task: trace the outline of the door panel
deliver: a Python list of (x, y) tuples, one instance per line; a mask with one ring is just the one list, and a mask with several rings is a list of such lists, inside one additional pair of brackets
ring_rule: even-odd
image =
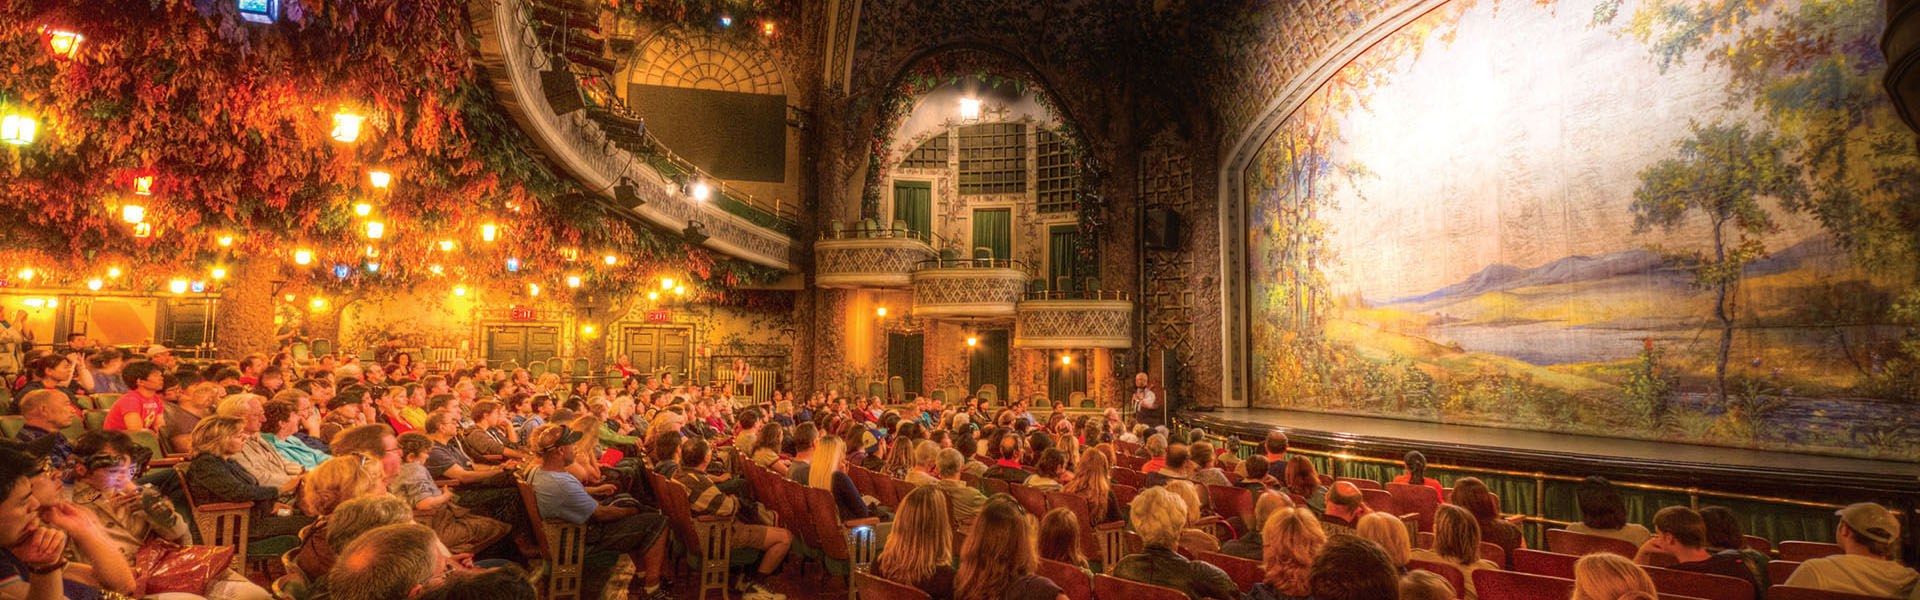
[(1010, 331), (1002, 329), (983, 331), (979, 334), (980, 339), (979, 346), (973, 350), (970, 367), (970, 391), (976, 391), (986, 384), (994, 384), (999, 400), (1004, 403), (1008, 397)]
[(888, 333), (887, 355), (888, 375), (901, 377), (908, 393), (923, 393), (924, 334), (904, 334)]
[(556, 356), (559, 345), (559, 329), (553, 326), (525, 325), (490, 325), (485, 328), (486, 356), (490, 364), (512, 361), (524, 366), (529, 363)]
[(624, 329), (623, 349), (633, 367), (647, 373), (669, 370), (681, 376), (687, 375), (691, 367), (692, 349), (692, 331), (686, 328), (658, 327), (628, 327)]

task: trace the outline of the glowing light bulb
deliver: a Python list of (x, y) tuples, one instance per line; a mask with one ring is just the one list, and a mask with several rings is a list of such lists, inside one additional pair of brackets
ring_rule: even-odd
[(325, 299), (320, 297), (315, 297), (310, 300), (309, 306), (314, 310), (321, 310), (325, 308), (327, 304)]
[(146, 213), (146, 207), (139, 204), (127, 204), (122, 206), (121, 213), (122, 219), (129, 224), (139, 224), (144, 221)]
[(596, 330), (593, 325), (581, 325), (581, 332), (583, 335), (590, 336), (594, 335)]
[(351, 143), (357, 141), (361, 132), (361, 126), (365, 117), (350, 112), (342, 111), (333, 115), (333, 127), (330, 132), (330, 138), (340, 142)]
[(884, 318), (888, 315), (888, 310), (886, 307), (882, 306), (876, 309), (876, 313), (879, 318)]
[(711, 196), (712, 190), (711, 186), (703, 181), (693, 183), (690, 189), (690, 194), (695, 201), (705, 202)]
[(968, 336), (965, 341), (967, 346), (972, 347), (977, 346), (978, 342), (978, 338), (973, 336)]
[(570, 288), (578, 288), (582, 286), (582, 280), (580, 276), (575, 275), (571, 275), (566, 278), (566, 285)]
[(429, 266), (429, 272), (434, 275), (442, 275), (444, 271), (443, 266), (436, 264)]
[(528, 283), (528, 296), (538, 296), (541, 292), (541, 288), (538, 284), (532, 283)]
[(297, 249), (293, 255), (294, 262), (298, 265), (308, 265), (312, 263), (313, 257), (312, 251), (308, 249)]
[(123, 271), (117, 267), (110, 267), (107, 272), (108, 279), (117, 279), (123, 275)]
[(453, 290), (453, 294), (458, 297), (463, 297), (467, 295), (468, 289), (464, 286), (456, 286)]
[(981, 101), (976, 98), (963, 98), (959, 100), (959, 114), (962, 119), (969, 120), (973, 120), (979, 118), (981, 107)]
[(451, 240), (440, 240), (438, 243), (440, 250), (444, 252), (451, 252), (455, 246), (455, 242)]
[(493, 242), (497, 239), (498, 229), (497, 225), (489, 223), (483, 225), (481, 229), (481, 236), (483, 241), (488, 242)]
[(190, 284), (189, 280), (181, 279), (174, 279), (169, 282), (169, 288), (172, 293), (177, 294), (183, 294), (188, 291)]
[(46, 308), (47, 304), (45, 299), (41, 298), (27, 298), (21, 301), (25, 307), (37, 309)]
[(619, 261), (618, 255), (608, 254), (603, 257), (604, 264), (611, 266), (617, 265)]
[(287, 294), (282, 298), (287, 302), (293, 302), (295, 299), (295, 295), (291, 294)]
[(223, 267), (216, 267), (211, 268), (209, 274), (212, 279), (217, 280), (222, 280), (227, 277), (228, 271)]
[(41, 31), (51, 52), (56, 55), (68, 59), (74, 59), (85, 37), (78, 33), (65, 30), (43, 27)]
[(686, 292), (685, 286), (676, 286), (673, 291), (676, 296), (684, 296)]
[(382, 170), (373, 170), (369, 172), (369, 180), (372, 187), (379, 189), (386, 189), (391, 185), (392, 176), (389, 172)]
[(659, 292), (648, 292), (648, 299), (651, 301), (657, 301), (659, 298)]
[(774, 22), (769, 20), (763, 22), (762, 27), (763, 34), (767, 36), (772, 36), (776, 34), (776, 26)]
[(365, 269), (370, 273), (377, 273), (380, 269), (380, 263), (374, 262), (365, 263)]
[(87, 281), (86, 286), (91, 291), (100, 291), (104, 286), (104, 282), (98, 278), (94, 278)]
[(372, 207), (369, 203), (361, 202), (359, 203), (355, 203), (352, 208), (356, 216), (364, 217), (369, 216), (372, 210)]
[(152, 194), (152, 188), (155, 178), (152, 176), (141, 176), (134, 179), (133, 194), (146, 196)]
[(11, 145), (22, 146), (30, 144), (35, 140), (37, 129), (37, 120), (22, 114), (6, 114), (0, 121), (0, 141)]
[(17, 272), (17, 277), (23, 281), (30, 281), (37, 275), (37, 271), (31, 268), (24, 268)]
[(663, 278), (661, 281), (661, 289), (670, 289), (675, 287), (675, 280), (672, 278)]
[(216, 238), (217, 244), (222, 247), (231, 247), (236, 239), (231, 235), (222, 235)]
[(381, 239), (384, 234), (384, 223), (379, 221), (370, 221), (366, 223), (366, 236), (370, 239)]
[(1067, 355), (1063, 354), (1060, 359), (1063, 365), (1072, 365), (1072, 359), (1071, 355)]

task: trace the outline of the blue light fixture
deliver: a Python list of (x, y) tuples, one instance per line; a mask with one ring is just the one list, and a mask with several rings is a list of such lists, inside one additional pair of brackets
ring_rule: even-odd
[(333, 273), (337, 278), (344, 279), (350, 276), (351, 272), (350, 268), (346, 265), (342, 264), (338, 264), (333, 267)]
[(733, 23), (733, 18), (729, 15), (722, 15), (719, 19), (720, 25), (723, 27), (730, 27)]
[(280, 5), (280, 0), (235, 0), (238, 11), (244, 20), (255, 23), (272, 24), (278, 20)]
[(516, 257), (508, 257), (505, 264), (507, 272), (517, 272), (521, 265), (520, 260)]
[(380, 268), (380, 263), (376, 262), (369, 262), (365, 264), (365, 269), (370, 273), (377, 273)]
[(207, 284), (203, 281), (194, 281), (190, 283), (190, 288), (193, 293), (205, 293), (207, 289)]

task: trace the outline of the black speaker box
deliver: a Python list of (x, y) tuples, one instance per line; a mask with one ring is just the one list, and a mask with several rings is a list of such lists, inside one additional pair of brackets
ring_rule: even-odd
[(1167, 250), (1176, 249), (1179, 245), (1180, 215), (1174, 210), (1163, 208), (1148, 208), (1145, 214), (1145, 238), (1146, 246), (1151, 249)]

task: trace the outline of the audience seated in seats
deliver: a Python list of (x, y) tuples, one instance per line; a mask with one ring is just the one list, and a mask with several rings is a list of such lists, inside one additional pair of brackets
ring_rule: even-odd
[(451, 491), (439, 486), (431, 477), (424, 463), (433, 445), (432, 439), (416, 432), (400, 435), (398, 441), (403, 462), (398, 475), (385, 488), (403, 500), (416, 512), (426, 515), (425, 522), (451, 551), (457, 554), (476, 553), (505, 538), (511, 529), (507, 523), (480, 515), (451, 502), (455, 496)]
[(1144, 489), (1132, 502), (1130, 509), (1132, 523), (1145, 544), (1144, 551), (1121, 558), (1109, 572), (1112, 576), (1176, 589), (1196, 600), (1204, 598), (1235, 598), (1240, 594), (1237, 585), (1219, 568), (1207, 563), (1189, 560), (1177, 552), (1188, 524), (1190, 512), (1187, 504), (1174, 489), (1178, 485)]
[[(95, 431), (82, 436), (74, 446), (81, 459), (75, 461), (72, 473), (71, 504), (92, 513), (99, 529), (123, 559), (131, 563), (141, 547), (155, 538), (180, 545), (193, 545), (187, 521), (162, 494), (141, 491), (132, 478), (139, 466), (130, 459), (137, 449), (127, 434), (117, 431)], [(212, 598), (265, 600), (271, 594), (231, 569), (224, 569), (201, 593)], [(86, 555), (75, 557), (80, 564), (90, 564)], [(151, 567), (135, 564), (136, 570)]]
[(1168, 445), (1165, 451), (1162, 466), (1156, 470), (1146, 474), (1143, 480), (1142, 487), (1155, 487), (1164, 485), (1170, 481), (1179, 480), (1189, 480), (1192, 470), (1192, 464), (1190, 460), (1189, 447), (1184, 444), (1173, 443)]
[(1306, 507), (1318, 513), (1326, 513), (1329, 488), (1321, 484), (1317, 470), (1310, 460), (1303, 456), (1295, 456), (1287, 460), (1283, 482), (1286, 490), (1290, 494), (1304, 499)]
[(1255, 496), (1253, 521), (1246, 524), (1245, 533), (1234, 539), (1223, 543), (1219, 552), (1228, 555), (1258, 561), (1264, 560), (1264, 525), (1272, 515), (1281, 510), (1293, 508), (1291, 501), (1284, 493), (1268, 491)]
[(1611, 600), (1634, 599), (1654, 600), (1657, 596), (1655, 584), (1646, 572), (1632, 561), (1615, 554), (1602, 552), (1583, 556), (1574, 563), (1574, 592), (1572, 600)]
[(1169, 448), (1168, 437), (1164, 434), (1155, 434), (1148, 437), (1143, 445), (1143, 450), (1147, 453), (1148, 461), (1142, 465), (1140, 472), (1147, 475), (1153, 474), (1166, 466), (1166, 453)]
[(1174, 492), (1182, 501), (1187, 511), (1186, 526), (1179, 534), (1180, 547), (1195, 555), (1206, 552), (1217, 552), (1220, 548), (1220, 541), (1216, 536), (1202, 527), (1223, 522), (1219, 518), (1204, 515), (1202, 498), (1197, 485), (1188, 480), (1175, 480), (1169, 482), (1165, 487)]
[(500, 456), (506, 459), (524, 459), (526, 455), (521, 450), (520, 436), (509, 420), (504, 405), (496, 401), (488, 400), (475, 403), (468, 414), (475, 424), (461, 438), (469, 451), (479, 456)]
[(1033, 474), (1024, 481), (1024, 485), (1038, 489), (1045, 492), (1055, 492), (1063, 490), (1061, 481), (1066, 477), (1064, 470), (1067, 461), (1065, 453), (1060, 448), (1049, 448), (1040, 455), (1034, 466)]
[(290, 509), (278, 505), (278, 500), (293, 493), (301, 482), (302, 476), (286, 478), (276, 486), (263, 484), (234, 459), (251, 441), (259, 441), (258, 436), (245, 430), (245, 424), (239, 417), (219, 416), (201, 420), (194, 431), (193, 446), (194, 455), (188, 464), (187, 481), (192, 499), (198, 503), (246, 502), (255, 505), (249, 527), (249, 538), (256, 539), (295, 534), (313, 521), (311, 517), (292, 513)]
[(304, 473), (305, 468), (282, 455), (271, 443), (260, 435), (265, 419), (263, 403), (259, 397), (244, 393), (227, 396), (219, 405), (218, 415), (237, 419), (246, 438), (245, 443), (232, 455), (231, 460), (247, 472), (259, 485), (279, 486)]
[(1707, 550), (1712, 553), (1733, 552), (1738, 554), (1745, 560), (1754, 577), (1763, 589), (1772, 585), (1767, 567), (1771, 559), (1767, 554), (1748, 547), (1736, 516), (1729, 508), (1718, 506), (1708, 506), (1700, 509), (1700, 513), (1706, 528), (1707, 542)]
[(429, 473), (437, 479), (452, 479), (458, 483), (454, 502), (489, 518), (507, 523), (518, 530), (528, 525), (524, 509), (514, 486), (510, 469), (518, 465), (514, 460), (502, 465), (478, 465), (468, 453), (458, 435), (457, 415), (442, 409), (429, 414), (421, 431), (434, 442), (425, 463)]
[[(1263, 452), (1261, 456), (1266, 462), (1268, 469), (1265, 476), (1277, 481), (1284, 480), (1284, 468), (1290, 443), (1288, 436), (1284, 433), (1276, 431), (1270, 431), (1260, 445)], [(1257, 479), (1261, 477), (1250, 471), (1243, 471), (1247, 478)]]
[(952, 564), (952, 527), (949, 520), (946, 494), (931, 486), (919, 486), (903, 498), (884, 549), (869, 566), (871, 572), (886, 579), (920, 589), (934, 600), (950, 600), (954, 594), (954, 579), (957, 573)]
[(1399, 584), (1399, 600), (1451, 600), (1456, 597), (1456, 592), (1443, 576), (1427, 571), (1416, 571), (1403, 572)]
[(668, 431), (654, 438), (650, 457), (653, 461), (651, 470), (662, 477), (673, 478), (679, 475), (681, 468), (679, 457), (680, 449), (687, 439), (678, 431)]
[(295, 553), (295, 561), (300, 571), (310, 578), (320, 578), (331, 570), (336, 558), (337, 550), (343, 548), (364, 532), (381, 526), (413, 522), (411, 509), (401, 500), (392, 496), (381, 494), (354, 498), (340, 504), (301, 533), (301, 545)]
[(950, 514), (950, 527), (957, 528), (971, 525), (975, 516), (987, 501), (984, 494), (961, 479), (962, 464), (968, 463), (959, 450), (948, 448), (939, 451), (936, 458), (936, 470), (940, 479), (933, 487), (945, 495)]
[(1618, 493), (1607, 479), (1599, 476), (1589, 476), (1578, 485), (1576, 499), (1580, 514), (1580, 522), (1569, 525), (1566, 529), (1571, 532), (1623, 540), (1637, 546), (1644, 545), (1653, 535), (1646, 527), (1636, 523), (1628, 523), (1625, 505)]
[(343, 548), (333, 566), (313, 590), (314, 600), (387, 600), (410, 597), (430, 582), (445, 575), (451, 567), (451, 555), (426, 526), (411, 523), (381, 526), (364, 532)]
[(1372, 512), (1361, 518), (1356, 529), (1356, 535), (1379, 545), (1398, 569), (1404, 573), (1413, 550), (1407, 527), (1399, 517), (1388, 513)]
[[(743, 504), (740, 499), (722, 492), (705, 472), (711, 457), (707, 441), (693, 436), (682, 445), (681, 456), (684, 467), (676, 480), (687, 488), (694, 516), (735, 516), (732, 539), (734, 547), (760, 549), (764, 552), (757, 570), (744, 573), (734, 589), (751, 600), (785, 598), (767, 590), (762, 582), (777, 569), (784, 560), (793, 538), (787, 529), (746, 523), (739, 520)], [(825, 480), (820, 475), (829, 473), (844, 479), (845, 474), (837, 471), (838, 459), (831, 456), (839, 453), (837, 438), (830, 437), (822, 440), (818, 447), (829, 456), (822, 456), (811, 468), (820, 470), (813, 479), (825, 487)]]
[(937, 458), (941, 448), (939, 444), (930, 440), (920, 440), (913, 445), (912, 458), (912, 465), (905, 474), (904, 480), (916, 486), (937, 483), (939, 479), (937, 464)]
[(1121, 520), (1120, 507), (1114, 499), (1111, 480), (1111, 465), (1109, 453), (1099, 448), (1090, 448), (1081, 454), (1074, 477), (1063, 486), (1062, 490), (1088, 500), (1089, 515), (1094, 524), (1106, 523)]
[(1037, 535), (1030, 517), (1020, 505), (1009, 496), (1000, 495), (989, 501), (982, 509), (968, 533), (960, 555), (959, 566), (954, 583), (955, 595), (958, 600), (1067, 600), (1059, 587), (1049, 580), (1036, 574), (1039, 560), (1036, 547)]
[(1003, 430), (993, 440), (991, 447), (991, 456), (994, 461), (994, 466), (988, 469), (983, 476), (1013, 483), (1024, 483), (1032, 474), (1023, 467), (1019, 461), (1022, 454), (1022, 437), (1018, 432), (1011, 430)]
[(1038, 552), (1041, 559), (1050, 560), (1076, 566), (1083, 570), (1090, 570), (1089, 563), (1080, 547), (1081, 525), (1071, 510), (1062, 507), (1052, 509), (1041, 519), (1039, 529)]
[(177, 401), (167, 403), (163, 410), (163, 421), (160, 429), (157, 433), (171, 451), (178, 452), (191, 448), (191, 433), (194, 426), (202, 419), (213, 414), (216, 400), (220, 391), (217, 385), (209, 382), (200, 382), (188, 387), (178, 395)]
[(1233, 483), (1227, 478), (1223, 469), (1216, 464), (1214, 445), (1208, 442), (1197, 442), (1189, 446), (1189, 460), (1192, 464), (1190, 479), (1201, 485), (1229, 486)]
[(313, 469), (332, 457), (327, 453), (316, 450), (293, 435), (298, 432), (301, 424), (296, 415), (297, 407), (294, 403), (282, 401), (271, 401), (263, 405), (263, 423), (259, 435), (265, 443), (284, 459), (304, 469)]
[(1499, 565), (1480, 558), (1479, 551), (1481, 536), (1477, 521), (1469, 511), (1456, 505), (1446, 504), (1440, 506), (1436, 512), (1434, 529), (1435, 539), (1433, 549), (1414, 549), (1410, 555), (1410, 559), (1448, 565), (1458, 568), (1466, 584), (1462, 597), (1468, 600), (1477, 598), (1472, 576), (1473, 572), (1480, 569), (1500, 569)]
[(661, 585), (667, 549), (665, 517), (656, 511), (643, 510), (628, 497), (624, 503), (604, 503), (595, 499), (567, 469), (575, 454), (574, 445), (586, 440), (584, 433), (556, 424), (548, 424), (536, 429), (530, 441), (529, 452), (540, 461), (537, 466), (530, 464), (525, 480), (534, 491), (540, 519), (557, 519), (587, 527), (586, 544), (590, 555), (598, 554), (602, 557), (588, 556), (582, 586), (588, 597), (597, 597), (609, 579), (614, 561), (604, 560), (606, 554), (624, 553), (630, 557), (637, 568), (645, 571), (643, 598), (660, 599), (671, 596)]
[[(0, 504), (0, 596), (37, 600), (102, 598), (106, 590), (131, 596), (137, 593), (133, 570), (91, 511), (57, 500), (64, 472), (50, 469), (44, 458), (9, 448), (0, 448)], [(85, 564), (68, 563), (68, 552), (78, 555)], [(54, 497), (54, 503), (45, 503), (46, 497)]]
[[(124, 392), (111, 406), (103, 424), (103, 429), (112, 431), (145, 430), (159, 432), (164, 424), (164, 413), (165, 405), (162, 399), (165, 375), (162, 369), (149, 361), (137, 361), (124, 367), (125, 382), (133, 388)], [(97, 393), (110, 393), (97, 389)]]
[(1372, 512), (1364, 502), (1364, 496), (1358, 487), (1349, 482), (1336, 482), (1331, 488), (1325, 510), (1320, 514), (1320, 520), (1330, 536), (1342, 534), (1353, 535), (1359, 519)]
[(1651, 564), (1652, 554), (1663, 553), (1672, 557), (1678, 563), (1665, 567), (1676, 570), (1722, 575), (1747, 581), (1752, 584), (1756, 600), (1763, 595), (1765, 588), (1760, 586), (1743, 556), (1736, 551), (1713, 553), (1706, 550), (1706, 526), (1698, 512), (1684, 506), (1669, 506), (1655, 513), (1654, 522), (1655, 534), (1640, 550), (1633, 562), (1643, 565)]
[(57, 390), (39, 389), (21, 394), (18, 409), (25, 423), (15, 435), (15, 440), (35, 454), (46, 458), (50, 463), (50, 468), (57, 471), (69, 469), (75, 459), (72, 443), (61, 431), (65, 428), (71, 426), (78, 417), (78, 413), (69, 397)]
[(1314, 600), (1372, 600), (1393, 599), (1397, 597), (1399, 586), (1399, 577), (1385, 554), (1376, 544), (1350, 535), (1331, 536), (1316, 558), (1309, 573), (1309, 583)]
[(1312, 596), (1309, 576), (1315, 559), (1327, 540), (1316, 515), (1310, 510), (1303, 507), (1280, 508), (1268, 516), (1262, 527), (1262, 537), (1267, 541), (1262, 557), (1265, 576), (1246, 596), (1247, 600), (1271, 600), (1306, 599)]
[(1920, 600), (1920, 573), (1895, 561), (1901, 531), (1899, 522), (1889, 510), (1878, 504), (1859, 503), (1847, 506), (1837, 512), (1840, 522), (1834, 535), (1844, 554), (1806, 560), (1793, 573), (1783, 585), (1873, 596)]
[(538, 600), (538, 595), (529, 580), (529, 575), (522, 569), (516, 566), (491, 568), (450, 573), (443, 581), (419, 593), (413, 600)]
[(1264, 455), (1253, 455), (1240, 463), (1237, 468), (1242, 478), (1236, 485), (1248, 490), (1257, 497), (1271, 488), (1280, 486), (1279, 480), (1267, 475), (1270, 469), (1270, 464)]
[(1456, 481), (1449, 502), (1467, 509), (1474, 516), (1480, 527), (1483, 540), (1500, 546), (1509, 557), (1513, 550), (1526, 547), (1524, 533), (1520, 527), (1501, 518), (1497, 497), (1478, 478), (1464, 477)]
[(743, 450), (750, 452), (750, 459), (753, 464), (783, 477), (787, 475), (790, 463), (780, 455), (786, 436), (786, 428), (776, 422), (762, 425), (753, 437), (755, 443)]
[(791, 438), (789, 442), (792, 458), (788, 461), (782, 474), (790, 479), (805, 484), (804, 478), (796, 477), (796, 473), (804, 472), (805, 467), (811, 459), (813, 448), (818, 436), (818, 428), (813, 422), (803, 422), (793, 428)]
[(993, 445), (992, 441), (998, 437), (993, 428), (989, 427), (977, 431), (978, 436), (965, 436), (955, 440), (955, 449), (961, 452), (967, 459), (964, 464), (963, 469), (964, 474), (971, 477), (983, 477), (994, 466), (994, 462), (989, 455)]
[(1433, 490), (1437, 499), (1445, 499), (1444, 488), (1439, 481), (1425, 476), (1427, 465), (1427, 461), (1423, 453), (1416, 451), (1409, 451), (1403, 459), (1406, 472), (1393, 478), (1389, 483), (1412, 484), (1423, 485)]
[[(366, 416), (362, 411), (363, 406), (361, 393), (356, 390), (342, 390), (326, 404), (328, 411), (321, 428), (321, 438), (331, 444), (341, 431), (363, 424)], [(206, 383), (208, 389), (218, 389), (212, 383)]]

